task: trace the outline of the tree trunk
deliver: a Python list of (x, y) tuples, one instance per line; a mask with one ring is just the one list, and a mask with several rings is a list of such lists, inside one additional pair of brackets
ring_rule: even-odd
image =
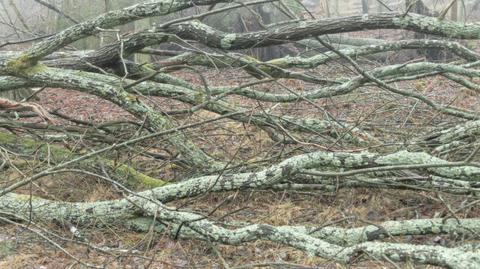
[(369, 12), (369, 1), (367, 0), (361, 0), (362, 6), (362, 13), (364, 14), (368, 14)]

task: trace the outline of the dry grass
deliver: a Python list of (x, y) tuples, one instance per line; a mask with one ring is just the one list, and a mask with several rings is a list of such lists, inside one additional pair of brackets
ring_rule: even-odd
[[(448, 215), (448, 210), (434, 192), (422, 192), (374, 189), (347, 189), (332, 193), (283, 191), (251, 191), (211, 194), (186, 201), (179, 201), (169, 204), (202, 213), (207, 213), (227, 199), (232, 199), (212, 214), (212, 219), (226, 217), (224, 220), (277, 225), (337, 225), (345, 227), (354, 227), (389, 220), (441, 217)], [(208, 243), (195, 241), (174, 241), (162, 234), (138, 234), (112, 227), (101, 228), (83, 227), (82, 232), (94, 245), (137, 251), (118, 257), (89, 250), (82, 245), (58, 241), (67, 250), (83, 261), (104, 265), (109, 268), (222, 268), (221, 259)], [(421, 135), (440, 122), (456, 122), (450, 117), (440, 116), (414, 101), (385, 93), (373, 88), (366, 88), (348, 95), (319, 100), (315, 103), (336, 117), (359, 125), (392, 144), (386, 151), (396, 148), (399, 141)], [(281, 152), (288, 154), (301, 153), (295, 146), (283, 148), (272, 142), (264, 132), (250, 126), (230, 121), (224, 121), (186, 132), (207, 152), (216, 157), (237, 162), (252, 162), (273, 156)], [(2, 225), (0, 233), (0, 268), (82, 268), (63, 253), (30, 233), (9, 225)], [(257, 263), (279, 262), (304, 265), (296, 268), (346, 268), (283, 246), (259, 241), (239, 246), (216, 246), (221, 256), (231, 267)], [(94, 201), (118, 198), (122, 195), (109, 184), (84, 176), (65, 175), (42, 179), (33, 188), (33, 193), (45, 197), (68, 201)], [(62, 108), (62, 112), (83, 120), (101, 122), (128, 117), (125, 112), (97, 98), (65, 90), (49, 89), (40, 94), (41, 104), (49, 109)], [(450, 103), (480, 112), (480, 96), (466, 91), (442, 79), (435, 78), (409, 83), (402, 83), (401, 86), (418, 90), (439, 102)], [(162, 168), (162, 162), (152, 163), (134, 153), (122, 153), (131, 165), (153, 176), (170, 179), (182, 177), (180, 169)], [(274, 109), (274, 113), (307, 117), (323, 117), (322, 112), (308, 104), (281, 105)], [(219, 73), (212, 71), (207, 73), (207, 77), (217, 84), (246, 82), (236, 71), (222, 71), (222, 80), (218, 79)], [(395, 238), (396, 242), (411, 242), (429, 244), (453, 244), (455, 239), (448, 236), (440, 236), (433, 238)], [(150, 98), (148, 102), (164, 111), (179, 109), (179, 104), (163, 98)], [(211, 117), (212, 113), (202, 112), (190, 117), (174, 117), (178, 124), (188, 123)], [(39, 224), (67, 238), (71, 238), (68, 228), (50, 223)], [(395, 268), (391, 264), (380, 262), (369, 262), (355, 265), (348, 268)], [(453, 208), (457, 208), (468, 198), (442, 194), (443, 199)], [(480, 217), (479, 206), (466, 209), (458, 213), (458, 217)], [(286, 85), (297, 91), (308, 90), (310, 86), (300, 82), (283, 80)], [(315, 71), (319, 74), (336, 77), (341, 67), (337, 66), (327, 70), (322, 66)], [(257, 102), (249, 101), (236, 97), (229, 97), (230, 101), (238, 105), (257, 107)], [(189, 73), (179, 73), (185, 78), (199, 84), (199, 78)], [(162, 148), (165, 141), (150, 141), (149, 147)], [(339, 144), (338, 149), (352, 148), (347, 144)], [(401, 268), (421, 268), (405, 263)], [(269, 266), (265, 268), (288, 268), (286, 264), (277, 267)], [(263, 109), (271, 108), (273, 104), (263, 104)], [(277, 87), (270, 87), (270, 91), (279, 91)], [(313, 150), (305, 146), (303, 150)]]
[[(343, 190), (333, 195), (324, 196), (316, 193), (300, 194), (292, 192), (278, 193), (267, 191), (254, 191), (250, 193), (238, 193), (233, 200), (215, 212), (212, 218), (219, 218), (235, 211), (240, 210), (225, 219), (253, 223), (267, 223), (273, 225), (328, 225), (332, 223), (346, 227), (355, 227), (386, 220), (441, 217), (449, 213), (442, 203), (428, 193), (419, 194), (411, 191), (394, 191), (357, 189), (355, 190)], [(219, 258), (208, 243), (195, 241), (173, 241), (164, 234), (140, 234), (108, 228), (100, 229), (87, 228), (82, 229), (94, 244), (123, 249), (137, 249), (140, 253), (118, 258), (89, 251), (84, 247), (71, 243), (61, 245), (77, 257), (91, 263), (104, 264), (109, 268), (138, 268), (151, 264), (151, 268), (221, 268)], [(298, 264), (315, 268), (345, 268), (316, 257), (310, 257), (299, 251), (275, 244), (260, 241), (239, 246), (217, 246), (218, 250), (230, 266), (239, 266), (252, 263), (279, 262)], [(43, 268), (64, 268), (73, 262), (64, 254), (25, 231), (20, 231), (14, 242), (9, 256), (2, 258), (0, 268), (39, 268), (30, 266), (34, 264), (46, 266)], [(232, 193), (212, 194), (190, 202), (188, 208), (198, 212), (207, 213), (214, 207), (232, 195)], [(437, 244), (442, 241), (444, 245), (452, 243), (454, 239), (447, 236), (439, 236), (443, 239), (420, 238), (413, 241), (410, 237), (396, 238), (394, 242), (404, 242), (430, 244)], [(360, 264), (349, 268), (394, 268), (390, 265), (378, 262)], [(49, 229), (69, 237), (68, 229), (45, 223)], [(451, 206), (459, 206), (463, 199), (453, 196), (444, 196)], [(478, 208), (460, 217), (475, 217), (480, 213)], [(11, 234), (15, 228), (3, 225), (7, 234)], [(183, 205), (185, 201), (178, 201), (170, 206)], [(401, 268), (420, 268), (407, 265)], [(147, 258), (135, 257), (140, 254)]]

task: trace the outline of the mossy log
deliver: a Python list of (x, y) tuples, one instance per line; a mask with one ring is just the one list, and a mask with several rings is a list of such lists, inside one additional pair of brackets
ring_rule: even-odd
[[(4, 132), (0, 132), (0, 145), (10, 150), (22, 153), (26, 155), (35, 156), (42, 160), (48, 159), (50, 162), (59, 163), (79, 156), (78, 154), (55, 144), (49, 144), (29, 138), (18, 136)], [(154, 178), (147, 175), (136, 170), (130, 166), (105, 158), (97, 157), (97, 159), (87, 159), (76, 164), (76, 168), (88, 171), (101, 171), (101, 165), (116, 179), (125, 182), (131, 186), (152, 188), (165, 185), (167, 182), (163, 180)]]

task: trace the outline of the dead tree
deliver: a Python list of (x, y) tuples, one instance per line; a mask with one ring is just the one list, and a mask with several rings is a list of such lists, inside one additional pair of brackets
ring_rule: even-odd
[[(475, 242), (479, 241), (480, 219), (459, 216), (450, 208), (446, 217), (382, 222), (357, 228), (293, 225), (280, 226), (225, 221), (207, 214), (174, 208), (170, 203), (211, 193), (251, 190), (300, 190), (335, 191), (342, 188), (387, 188), (478, 196), (480, 175), (478, 129), (479, 112), (477, 108), (461, 108), (430, 95), (428, 86), (422, 84), (423, 78), (442, 79), (462, 86), (477, 95), (480, 87), (473, 78), (480, 78), (479, 63), (480, 55), (455, 41), (419, 39), (398, 41), (340, 49), (328, 42), (328, 35), (369, 30), (401, 30), (453, 39), (479, 39), (480, 25), (459, 23), (412, 12), (397, 12), (304, 20), (299, 18), (261, 30), (242, 33), (225, 32), (205, 24), (200, 20), (216, 13), (273, 2), (261, 1), (238, 3), (215, 0), (157, 0), (135, 5), (86, 20), (42, 40), (23, 51), (0, 52), (0, 91), (31, 87), (60, 88), (90, 94), (115, 105), (132, 116), (129, 120), (102, 124), (72, 118), (53, 110), (49, 116), (43, 109), (18, 115), (2, 113), (0, 141), (5, 179), (0, 190), (0, 221), (22, 225), (42, 221), (67, 223), (79, 227), (120, 227), (139, 232), (162, 232), (175, 239), (200, 240), (214, 244), (236, 245), (261, 240), (288, 246), (312, 255), (343, 264), (372, 260), (397, 263), (404, 262), (453, 268), (480, 268), (480, 262), (476, 248), (453, 243), (449, 246), (404, 243), (387, 239), (405, 236), (432, 236), (440, 234), (456, 234)], [(319, 101), (349, 96), (355, 93), (393, 99), (389, 107), (408, 107), (407, 119), (392, 129), (402, 130), (413, 113), (433, 121), (451, 119), (452, 126), (434, 127), (403, 136), (400, 131), (382, 131), (365, 113), (355, 112), (365, 117), (353, 122), (337, 116)], [(215, 141), (210, 147), (200, 145), (208, 137), (200, 127), (210, 124), (212, 130), (226, 128), (213, 125), (225, 120), (265, 135), (272, 145), (272, 152), (260, 152), (254, 161), (216, 155), (208, 151), (223, 141)], [(37, 196), (31, 191), (35, 183), (46, 177), (55, 179), (66, 173), (73, 176), (88, 175), (111, 184), (124, 195), (115, 199), (70, 202)], [(199, 6), (210, 7), (208, 11), (154, 25), (148, 30), (131, 33), (94, 51), (61, 51), (64, 47), (78, 40), (133, 21), (172, 13)], [(365, 55), (406, 49), (437, 49), (454, 53), (458, 61), (446, 63), (426, 61), (364, 66), (358, 59)], [(242, 54), (241, 50), (286, 44), (312, 38), (331, 51), (308, 57), (287, 55), (266, 61)], [(159, 159), (178, 169), (169, 183), (132, 166), (126, 149), (154, 163)], [(219, 72), (209, 81), (205, 68), (217, 70), (233, 69), (234, 79), (249, 75), (248, 81), (239, 85), (215, 83)], [(129, 60), (128, 56), (141, 51), (163, 55), (159, 62), (145, 64)], [(313, 113), (300, 116), (278, 108), (299, 104), (313, 106)], [(179, 44), (183, 51), (175, 53), (146, 48), (167, 43)], [(154, 103), (157, 97), (179, 105), (173, 112)], [(197, 75), (197, 82), (190, 81), (173, 72), (182, 69)], [(203, 116), (180, 125), (174, 115)], [(19, 121), (19, 117), (39, 116), (50, 119), (41, 122)], [(315, 68), (331, 64), (335, 72), (327, 73)], [(348, 104), (349, 110), (356, 110), (354, 98)], [(456, 149), (466, 145), (471, 149), (466, 153)], [(291, 86), (293, 81), (304, 84), (309, 87)], [(131, 191), (130, 187), (143, 186), (144, 190)], [(76, 145), (86, 145), (87, 149), (77, 150)], [(415, 89), (403, 85), (412, 81)], [(229, 5), (216, 8), (221, 2)]]

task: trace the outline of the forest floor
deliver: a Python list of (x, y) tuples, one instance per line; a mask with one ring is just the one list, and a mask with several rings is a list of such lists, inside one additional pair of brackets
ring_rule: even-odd
[[(361, 189), (343, 189), (333, 192), (305, 191), (281, 191), (257, 190), (238, 192), (209, 194), (197, 198), (178, 201), (168, 205), (206, 214), (217, 208), (210, 218), (277, 225), (302, 225), (355, 227), (390, 220), (443, 217), (450, 213), (449, 208), (458, 208), (470, 198), (427, 191)], [(230, 268), (346, 268), (337, 264), (304, 254), (291, 248), (261, 241), (238, 246), (213, 246), (205, 242), (195, 241), (172, 240), (165, 235), (152, 233), (142, 234), (105, 227), (101, 229), (82, 227), (81, 231), (94, 245), (129, 250), (129, 252), (119, 256), (90, 250), (79, 244), (58, 240), (63, 248), (81, 260), (113, 268), (225, 268), (227, 263)], [(402, 142), (427, 133), (439, 124), (446, 125), (458, 123), (458, 119), (441, 116), (414, 100), (387, 94), (376, 88), (366, 88), (348, 95), (319, 100), (315, 103), (336, 118), (353, 123), (379, 137), (389, 145), (382, 150), (388, 151), (402, 146)], [(281, 147), (272, 142), (265, 133), (255, 128), (231, 121), (224, 121), (186, 132), (207, 152), (219, 159), (237, 162), (255, 161), (285, 152), (289, 155), (315, 150), (314, 146), (295, 146)], [(28, 231), (18, 227), (7, 225), (0, 228), (0, 268), (82, 268), (58, 249)], [(116, 120), (135, 119), (119, 108), (96, 97), (69, 90), (57, 89), (46, 89), (39, 94), (39, 103), (49, 111), (56, 110), (72, 118), (99, 123)], [(37, 195), (70, 201), (92, 201), (122, 197), (115, 188), (105, 183), (85, 177), (66, 177), (61, 180), (46, 179), (39, 182), (34, 191)], [(442, 103), (448, 103), (480, 112), (480, 97), (438, 77), (400, 85), (418, 91)], [(157, 168), (165, 165), (160, 162), (148, 162), (140, 158), (132, 157), (131, 161), (140, 170), (150, 175), (169, 180), (177, 179), (180, 172), (173, 168)], [(234, 85), (248, 81), (247, 74), (239, 70), (223, 71), (206, 71), (206, 77), (216, 85)], [(275, 113), (303, 117), (322, 117), (323, 112), (310, 104), (298, 103), (273, 107)], [(456, 238), (449, 235), (439, 235), (432, 237), (408, 237), (394, 238), (395, 242), (417, 243), (450, 246), (456, 243)], [(159, 97), (144, 97), (148, 104), (164, 112), (184, 108), (181, 104)], [(179, 125), (211, 117), (212, 113), (203, 112), (193, 115), (171, 116)], [(258, 110), (272, 108), (272, 104), (260, 104), (235, 97), (229, 97), (229, 101), (241, 106), (254, 107)], [(43, 223), (39, 225), (64, 237), (72, 239), (71, 234), (65, 226), (49, 223)], [(381, 262), (367, 262), (353, 265), (348, 268), (394, 268), (398, 265)], [(457, 218), (480, 217), (480, 206), (471, 206), (457, 213)], [(337, 76), (340, 68), (345, 73), (350, 72), (341, 65), (328, 68), (318, 68), (313, 72), (324, 75)], [(285, 85), (298, 92), (308, 90), (311, 86), (292, 80), (281, 80)], [(194, 73), (176, 72), (175, 74), (201, 85), (200, 79)], [(340, 144), (333, 146), (336, 150), (365, 150), (359, 147), (353, 148), (347, 145)], [(421, 268), (407, 263), (401, 268)], [(270, 86), (262, 89), (272, 91), (280, 91)], [(161, 148), (162, 141), (155, 141), (156, 145)]]

